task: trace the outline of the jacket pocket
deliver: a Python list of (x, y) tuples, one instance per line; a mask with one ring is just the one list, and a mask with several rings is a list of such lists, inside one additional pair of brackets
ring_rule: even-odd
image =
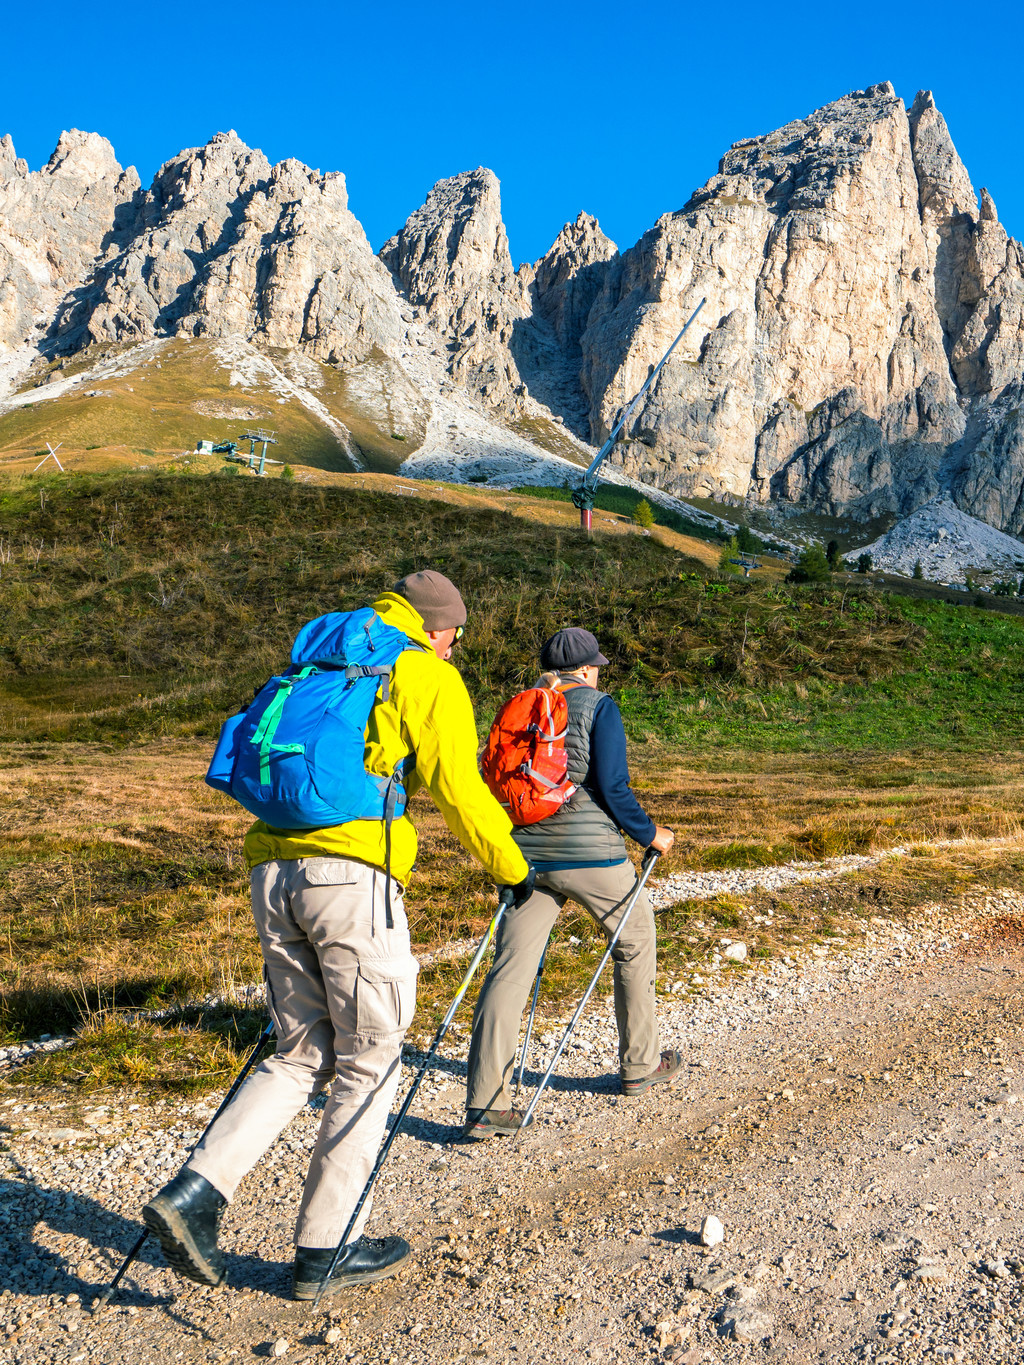
[(382, 959), (359, 964), (355, 992), (356, 1000), (357, 1034), (373, 1038), (382, 1038), (405, 1033), (411, 1023), (415, 1007), (417, 964), (414, 960), (398, 961)]

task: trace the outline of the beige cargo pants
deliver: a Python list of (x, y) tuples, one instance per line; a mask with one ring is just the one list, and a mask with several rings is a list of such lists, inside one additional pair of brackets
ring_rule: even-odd
[[(500, 927), (493, 965), (481, 990), (475, 1010), (468, 1068), (467, 1109), (509, 1109), (513, 1101), (509, 1086), (522, 1019), (544, 945), (565, 902), (570, 898), (585, 907), (610, 939), (615, 930), (635, 882), (634, 868), (628, 861), (614, 866), (538, 872), (536, 889), (530, 899), (507, 914)], [(638, 1080), (652, 1073), (660, 1063), (659, 1035), (655, 1012), (656, 934), (653, 912), (646, 890), (640, 893), (614, 951), (614, 1001), (619, 1040), (621, 1079)]]
[[(264, 958), (269, 1006), (278, 1040), (275, 1054), (255, 1070), (187, 1164), (230, 1200), (240, 1182), (305, 1103), (333, 1081), (304, 1185), (295, 1234), (296, 1245), (318, 1248), (336, 1247), (373, 1165), (399, 1079), (401, 1044), (414, 1012), (417, 964), (411, 953), (407, 922), (398, 884), (391, 882), (393, 929), (386, 928), (383, 872), (361, 863), (327, 857), (262, 863), (250, 874), (253, 910)], [(357, 1239), (370, 1211), (369, 1200), (352, 1235)]]

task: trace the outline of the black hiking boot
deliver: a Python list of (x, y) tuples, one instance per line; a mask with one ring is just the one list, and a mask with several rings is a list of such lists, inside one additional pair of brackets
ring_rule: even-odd
[(670, 1083), (679, 1072), (682, 1066), (682, 1058), (677, 1050), (666, 1050), (661, 1053), (660, 1062), (657, 1069), (645, 1077), (633, 1080), (622, 1080), (621, 1087), (623, 1095), (632, 1096), (642, 1094), (655, 1085)]
[(219, 1223), (227, 1201), (204, 1177), (186, 1168), (151, 1199), (142, 1211), (143, 1222), (158, 1238), (168, 1264), (179, 1275), (205, 1285), (217, 1286), (222, 1280), (225, 1272), (224, 1257), (217, 1244)]
[(472, 1109), (468, 1110), (464, 1127), (464, 1137), (475, 1140), (486, 1140), (499, 1135), (514, 1135), (521, 1128), (525, 1115), (524, 1111), (512, 1108), (507, 1110), (484, 1110)]
[[(397, 1236), (374, 1238), (362, 1236), (345, 1248), (324, 1291), (325, 1296), (351, 1286), (369, 1284), (396, 1274), (412, 1253), (409, 1243)], [(334, 1257), (334, 1248), (310, 1248), (297, 1246), (293, 1271), (293, 1296), (297, 1301), (314, 1299)]]

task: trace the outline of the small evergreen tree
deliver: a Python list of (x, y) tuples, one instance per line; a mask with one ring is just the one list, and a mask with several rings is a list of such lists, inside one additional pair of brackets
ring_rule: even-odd
[(650, 529), (655, 523), (655, 515), (653, 509), (646, 499), (642, 499), (636, 506), (634, 510), (633, 518), (636, 524), (645, 529)]
[(735, 574), (739, 572), (738, 565), (732, 562), (740, 553), (737, 536), (733, 535), (723, 546), (720, 556), (719, 563), (720, 571), (730, 574)]
[(840, 561), (839, 548), (836, 540), (833, 539), (828, 542), (825, 553), (830, 569), (834, 571), (838, 570), (840, 566)]
[(858, 557), (856, 571), (860, 574), (866, 574), (870, 572), (872, 568), (872, 557), (870, 553), (861, 553)]
[(831, 578), (831, 571), (825, 550), (818, 544), (812, 544), (801, 551), (796, 564), (787, 576), (787, 581), (794, 583), (808, 583), (829, 582)]
[(746, 554), (755, 554), (763, 550), (763, 542), (744, 524), (740, 524), (737, 528), (735, 537), (739, 552)]
[(289, 480), (293, 480), (295, 477), (294, 471), (290, 464), (286, 463), (282, 468), (280, 476), (282, 479)]
[(924, 578), (922, 564), (919, 558), (914, 563), (912, 574), (912, 578), (915, 580), (921, 580)]

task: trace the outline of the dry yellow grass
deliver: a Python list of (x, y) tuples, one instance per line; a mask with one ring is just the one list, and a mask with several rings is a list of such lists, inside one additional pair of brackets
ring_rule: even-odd
[[(251, 985), (259, 976), (259, 953), (249, 917), (241, 843), (249, 819), (237, 806), (203, 784), (208, 744), (176, 741), (112, 751), (100, 745), (6, 745), (0, 772), (0, 854), (5, 872), (0, 900), (0, 972), (7, 1028), (15, 1033), (59, 1026), (105, 1006), (153, 1005)], [(664, 868), (740, 866), (890, 847), (898, 843), (1016, 834), (1024, 811), (1024, 782), (1015, 756), (875, 755), (835, 763), (819, 756), (722, 755), (715, 766), (687, 762), (641, 745), (633, 756), (638, 790), (655, 818), (676, 828), (678, 842)], [(423, 795), (414, 806), (422, 850), (407, 900), (413, 937), (423, 948), (434, 948), (482, 930), (494, 908), (494, 889), (453, 838)]]
[[(124, 1084), (191, 1092), (224, 1085), (262, 1025), (262, 1006), (244, 1004), (244, 990), (259, 981), (261, 959), (249, 912), (241, 843), (249, 817), (202, 782), (209, 744), (175, 740), (116, 751), (101, 745), (5, 745), (0, 769), (0, 856), (4, 871), (0, 896), (0, 1031), (12, 1038), (75, 1031), (76, 1045), (23, 1068), (14, 1083), (65, 1084), (91, 1089)], [(746, 865), (960, 836), (1009, 836), (997, 854), (985, 847), (920, 856), (868, 871), (860, 882), (832, 883), (827, 903), (798, 887), (771, 902), (770, 931), (759, 914), (765, 894), (683, 903), (662, 920), (659, 979), (702, 959), (723, 930), (741, 931), (758, 957), (815, 940), (877, 910), (879, 894), (894, 908), (967, 887), (981, 874), (1020, 880), (1019, 830), (1024, 794), (1016, 756), (878, 755), (835, 763), (819, 757), (721, 754), (716, 764), (685, 762), (648, 744), (633, 754), (642, 799), (659, 821), (675, 826), (679, 841), (663, 869)], [(422, 840), (418, 869), (407, 898), (413, 938), (422, 949), (436, 948), (480, 933), (494, 910), (494, 889), (449, 833), (429, 801), (420, 796), (413, 807)], [(578, 991), (596, 964), (600, 944), (588, 919), (579, 912), (564, 915), (548, 958), (542, 1014)], [(425, 1037), (454, 991), (465, 961), (441, 961), (421, 973), (416, 1037)], [(228, 994), (234, 1004), (197, 1008), (195, 1001), (210, 993)], [(136, 1010), (172, 1009), (160, 1019), (138, 1017)]]

